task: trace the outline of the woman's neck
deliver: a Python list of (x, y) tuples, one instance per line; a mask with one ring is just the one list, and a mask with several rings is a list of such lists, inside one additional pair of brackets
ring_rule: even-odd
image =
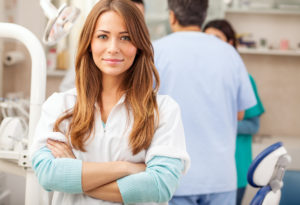
[(179, 24), (177, 24), (172, 27), (172, 28), (174, 32), (183, 32), (192, 31), (201, 32), (201, 28), (200, 27), (196, 25), (188, 26), (182, 26)]
[(115, 102), (116, 104), (123, 94), (123, 93), (120, 88), (122, 80), (119, 77), (103, 76), (102, 83), (102, 89), (103, 87), (102, 94), (102, 103), (106, 104), (108, 100), (111, 103)]
[(121, 84), (122, 81), (118, 78), (109, 76), (110, 77), (103, 76), (102, 81), (102, 85), (103, 89), (102, 91), (100, 109), (101, 107), (101, 118), (103, 122), (107, 122), (106, 121), (112, 109), (117, 103), (120, 99), (123, 94), (123, 93), (120, 88)]
[(121, 82), (120, 78), (108, 76), (103, 76), (102, 81), (102, 89), (103, 87), (102, 93), (106, 94), (109, 93), (110, 95), (114, 93), (115, 93), (115, 94), (119, 92), (120, 88)]

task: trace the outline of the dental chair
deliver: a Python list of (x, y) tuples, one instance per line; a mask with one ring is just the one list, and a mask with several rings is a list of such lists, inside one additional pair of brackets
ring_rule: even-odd
[(287, 153), (286, 149), (283, 146), (282, 142), (277, 142), (264, 150), (253, 160), (248, 171), (247, 179), (250, 185), (256, 188), (260, 188), (252, 200), (250, 205), (277, 205), (280, 203), (281, 193), (281, 189), (283, 185), (283, 181), (282, 181), (285, 171), (287, 167), (291, 161), (291, 157)]

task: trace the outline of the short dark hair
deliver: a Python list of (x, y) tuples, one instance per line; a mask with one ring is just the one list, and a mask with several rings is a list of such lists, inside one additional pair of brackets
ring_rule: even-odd
[(176, 18), (181, 26), (187, 26), (196, 25), (200, 27), (201, 27), (205, 19), (207, 14), (208, 4), (208, 0), (168, 0), (168, 6), (169, 10), (173, 11), (175, 15)]
[(236, 34), (233, 28), (229, 22), (227, 20), (223, 19), (216, 19), (211, 21), (206, 24), (203, 30), (205, 32), (206, 29), (210, 28), (214, 28), (220, 30), (226, 37), (228, 42), (232, 41), (233, 43), (233, 47), (235, 47), (236, 49), (237, 43), (236, 38)]
[(144, 1), (142, 0), (131, 0), (132, 2), (144, 5)]

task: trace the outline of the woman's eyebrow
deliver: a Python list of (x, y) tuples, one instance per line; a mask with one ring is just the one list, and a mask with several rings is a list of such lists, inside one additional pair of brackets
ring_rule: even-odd
[[(96, 32), (110, 33), (110, 31), (99, 29), (100, 30), (96, 30)], [(119, 32), (119, 34), (127, 34), (130, 32), (126, 31), (121, 31), (123, 32)]]
[(100, 30), (96, 30), (96, 32), (100, 32), (109, 33), (111, 32), (105, 30), (99, 29)]

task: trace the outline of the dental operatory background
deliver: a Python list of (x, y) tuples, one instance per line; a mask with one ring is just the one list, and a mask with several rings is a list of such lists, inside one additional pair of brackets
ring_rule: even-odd
[[(255, 79), (266, 113), (262, 115), (260, 129), (253, 139), (253, 157), (266, 147), (275, 142), (282, 141), (293, 160), (287, 169), (297, 176), (293, 181), (288, 181), (284, 186), (291, 189), (300, 186), (300, 125), (299, 121), (300, 105), (300, 0), (210, 0), (209, 12), (206, 21), (218, 18), (224, 18), (234, 25), (239, 43), (238, 50), (249, 72)], [(26, 185), (27, 159), (20, 159), (27, 150), (30, 114), (29, 103), (31, 86), (32, 62), (27, 48), (18, 40), (6, 38), (0, 38), (0, 129), (0, 205), (24, 205), (26, 189), (31, 189)], [(45, 79), (40, 79), (41, 89), (46, 82), (45, 93), (46, 97), (59, 90), (60, 83), (68, 70), (74, 68), (74, 58), (77, 39), (82, 25), (87, 14), (97, 0), (45, 0), (55, 6), (47, 12), (39, 0), (0, 0), (0, 22), (15, 23), (28, 29), (43, 43), (43, 47), (46, 57), (47, 73)], [(167, 4), (165, 0), (145, 0), (145, 9), (146, 21), (153, 41), (169, 33)], [(71, 18), (79, 17), (76, 22), (70, 19), (64, 28), (66, 32), (53, 39), (51, 35), (52, 30), (49, 26), (55, 14), (55, 8), (59, 9), (64, 3), (80, 9), (80, 11), (65, 10), (65, 13), (60, 13), (61, 22), (65, 21), (65, 15), (71, 13)], [(243, 204), (249, 204), (256, 190), (247, 187), (246, 195)]]

